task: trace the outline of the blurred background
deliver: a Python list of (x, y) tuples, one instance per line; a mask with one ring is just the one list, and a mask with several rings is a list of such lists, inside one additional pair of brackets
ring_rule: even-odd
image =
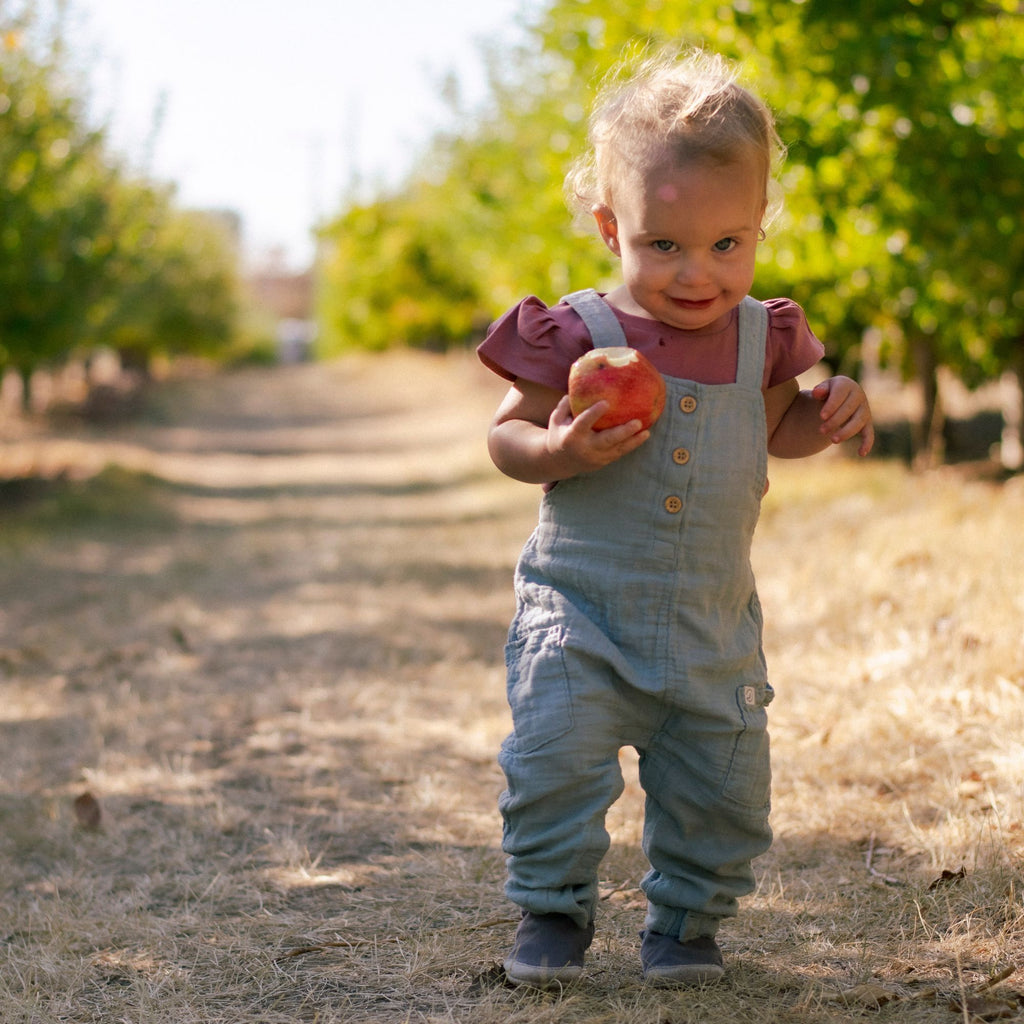
[[(224, 0), (180, 0), (172, 5), (123, 0), (0, 0), (0, 398), (9, 416), (91, 388), (97, 380), (145, 379), (186, 358), (224, 364), (329, 359), (353, 350), (469, 348), (500, 313), (528, 292), (552, 302), (572, 288), (609, 285), (616, 270), (592, 235), (573, 226), (562, 196), (563, 173), (584, 145), (586, 113), (596, 85), (624, 50), (650, 44), (699, 43), (732, 57), (776, 112), (789, 157), (780, 175), (785, 204), (762, 247), (755, 295), (790, 295), (803, 305), (834, 369), (864, 378), (907, 422), (885, 438), (880, 452), (919, 462), (982, 456), (1014, 471), (1022, 465), (1020, 398), (1024, 364), (1024, 107), (1024, 3), (1003, 0), (449, 0), (442, 16), (417, 0), (252, 2), (241, 8)], [(971, 417), (974, 433), (957, 432), (957, 417)]]

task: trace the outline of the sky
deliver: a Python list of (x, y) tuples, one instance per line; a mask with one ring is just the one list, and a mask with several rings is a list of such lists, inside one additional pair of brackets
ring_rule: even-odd
[(291, 269), (302, 269), (313, 257), (310, 226), (339, 211), (353, 182), (396, 184), (436, 129), (451, 123), (449, 109), (441, 98), (441, 81), (451, 72), (457, 77), (463, 105), (472, 109), (485, 97), (483, 43), (509, 44), (520, 38), (519, 21), (528, 0), (221, 0), (72, 0), (70, 42), (85, 67), (93, 115), (109, 125), (111, 145), (139, 172), (177, 184), (181, 206), (234, 209), (243, 218), (243, 251), (249, 265), (267, 264), (275, 253)]

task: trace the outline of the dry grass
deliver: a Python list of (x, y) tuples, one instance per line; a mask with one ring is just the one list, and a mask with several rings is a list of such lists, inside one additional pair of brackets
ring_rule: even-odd
[[(774, 686), (775, 847), (759, 864), (759, 889), (722, 933), (731, 971), (714, 990), (677, 993), (644, 989), (637, 965), (640, 794), (631, 757), (623, 756), (630, 785), (610, 816), (615, 842), (605, 864), (599, 932), (586, 982), (557, 997), (507, 990), (496, 967), (510, 938), (514, 913), (502, 898), (495, 751), (507, 727), (500, 652), (511, 607), (510, 569), (535, 516), (536, 491), (500, 478), (486, 461), (482, 431), (501, 389), (466, 357), (394, 356), (195, 380), (162, 388), (143, 422), (99, 432), (70, 424), (58, 431), (7, 424), (0, 465), (112, 467), (78, 482), (61, 481), (0, 512), (0, 1018), (7, 1024), (290, 1022), (530, 1022), (810, 1024), (863, 1019), (912, 1023), (1018, 1016), (1021, 977), (980, 988), (1021, 961), (1024, 830), (1024, 660), (1022, 591), (1024, 487), (971, 481), (952, 471), (914, 477), (892, 464), (835, 458), (775, 467), (756, 552)], [(82, 828), (72, 801), (87, 790), (101, 801), (100, 828)]]

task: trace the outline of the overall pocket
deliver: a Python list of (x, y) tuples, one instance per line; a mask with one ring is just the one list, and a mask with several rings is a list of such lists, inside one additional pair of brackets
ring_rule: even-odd
[(743, 727), (736, 737), (728, 772), (721, 791), (729, 799), (747, 808), (756, 809), (768, 808), (770, 804), (771, 782), (770, 743), (767, 727), (766, 707), (774, 697), (774, 692), (768, 682), (760, 685), (746, 685), (736, 688), (735, 699)]
[(505, 743), (509, 751), (521, 754), (533, 752), (565, 735), (573, 728), (574, 722), (568, 675), (563, 650), (564, 628), (558, 624), (510, 639), (505, 649), (508, 702), (512, 712), (514, 731)]

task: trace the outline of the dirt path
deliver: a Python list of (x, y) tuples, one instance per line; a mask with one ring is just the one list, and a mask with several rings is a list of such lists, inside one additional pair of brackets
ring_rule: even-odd
[[(87, 688), (88, 674), (120, 660), (131, 667), (130, 691), (139, 700), (145, 677), (157, 690), (192, 679), (204, 693), (212, 686), (253, 707), (234, 717), (252, 719), (270, 688), (309, 689), (302, 673), (361, 674), (407, 679), (439, 659), (493, 662), (493, 644), (508, 607), (507, 564), (522, 531), (507, 516), (510, 500), (530, 514), (531, 496), (504, 485), (487, 467), (481, 433), (497, 392), (467, 360), (404, 359), (358, 361), (325, 369), (306, 367), (243, 373), (170, 387), (144, 421), (113, 431), (68, 433), (20, 442), (14, 449), (38, 464), (93, 470), (112, 462), (114, 469), (32, 507), (31, 516), (8, 523), (1, 645), (7, 662), (36, 667), (46, 690), (65, 697)], [(54, 785), (63, 781), (38, 763), (32, 782)], [(182, 701), (180, 732), (195, 736), (187, 700)], [(93, 729), (94, 754), (102, 755), (106, 745)], [(488, 523), (498, 520), (498, 535), (485, 543)], [(98, 769), (97, 759), (80, 753), (83, 768)], [(30, 756), (39, 746), (21, 741)]]

